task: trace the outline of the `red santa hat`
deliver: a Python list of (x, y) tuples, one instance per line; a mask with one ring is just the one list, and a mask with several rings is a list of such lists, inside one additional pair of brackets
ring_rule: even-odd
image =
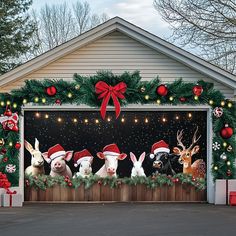
[(170, 152), (169, 145), (163, 140), (161, 140), (157, 142), (152, 145), (151, 154), (150, 153), (150, 158), (154, 158), (154, 155), (161, 152), (165, 152), (169, 153)]
[(49, 147), (48, 154), (48, 158), (52, 159), (51, 160), (51, 161), (59, 157), (64, 156), (65, 156), (66, 153), (64, 149), (60, 144), (56, 144), (56, 145), (50, 148)]
[(82, 161), (90, 161), (93, 157), (90, 152), (86, 149), (83, 150), (78, 152), (77, 151), (74, 155), (74, 166), (76, 167), (81, 164)]
[(103, 154), (106, 155), (119, 155), (121, 154), (119, 149), (117, 145), (113, 143), (113, 144), (106, 145), (103, 149)]

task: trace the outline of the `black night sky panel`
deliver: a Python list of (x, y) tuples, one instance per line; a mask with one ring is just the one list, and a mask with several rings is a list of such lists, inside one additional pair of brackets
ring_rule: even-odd
[[(94, 174), (105, 162), (97, 158), (96, 153), (102, 150), (105, 145), (113, 143), (117, 144), (121, 152), (129, 154), (125, 161), (119, 161), (119, 166), (117, 172), (120, 177), (126, 176), (130, 176), (132, 165), (129, 155), (130, 151), (136, 154), (137, 158), (143, 151), (150, 153), (152, 144), (162, 139), (170, 145), (171, 152), (177, 143), (176, 136), (177, 130), (184, 129), (184, 134), (183, 143), (188, 147), (191, 143), (194, 132), (197, 126), (200, 128), (198, 134), (202, 135), (198, 142), (200, 149), (199, 153), (193, 156), (193, 161), (200, 158), (206, 161), (207, 149), (206, 151), (207, 117), (206, 112), (202, 111), (175, 112), (171, 111), (167, 112), (153, 111), (123, 111), (117, 121), (114, 116), (114, 112), (107, 112), (107, 116), (112, 120), (102, 120), (98, 111), (52, 111), (54, 112), (39, 111), (40, 117), (36, 117), (36, 111), (26, 111), (24, 115), (25, 120), (24, 125), (25, 140), (34, 145), (34, 140), (36, 136), (40, 143), (40, 152), (46, 152), (51, 147), (58, 143), (67, 151), (71, 150), (75, 151), (79, 151), (85, 148), (89, 150), (94, 157), (93, 168)], [(150, 175), (152, 172), (150, 160), (146, 157), (143, 166), (146, 174)], [(31, 156), (25, 148), (25, 167), (30, 165)], [(73, 159), (68, 164), (73, 172), (78, 171), (73, 165)], [(45, 162), (46, 175), (50, 170), (48, 164)], [(57, 122), (60, 116), (62, 122)], [(78, 119), (76, 123), (73, 122), (74, 119)], [(193, 117), (188, 117), (190, 112)], [(123, 117), (125, 122), (120, 122)], [(89, 123), (84, 123), (86, 118)], [(47, 113), (48, 119), (44, 118)], [(95, 123), (98, 118), (99, 124)], [(148, 123), (144, 123), (147, 118)], [(182, 172), (181, 167), (178, 171)], [(165, 123), (162, 119), (166, 119)]]

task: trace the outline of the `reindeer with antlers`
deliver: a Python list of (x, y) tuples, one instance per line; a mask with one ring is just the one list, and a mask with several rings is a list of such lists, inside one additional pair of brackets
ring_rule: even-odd
[(192, 144), (187, 149), (182, 142), (183, 134), (183, 130), (179, 131), (178, 129), (177, 134), (177, 138), (178, 144), (176, 145), (182, 148), (182, 151), (180, 148), (176, 147), (173, 148), (173, 152), (177, 155), (179, 155), (179, 163), (184, 165), (183, 166), (183, 173), (188, 174), (192, 174), (193, 178), (205, 178), (205, 162), (201, 159), (196, 160), (192, 165), (192, 156), (198, 152), (200, 148), (199, 145), (195, 145), (197, 142), (201, 137), (201, 135), (200, 134), (197, 138), (198, 126), (194, 133), (192, 140)]

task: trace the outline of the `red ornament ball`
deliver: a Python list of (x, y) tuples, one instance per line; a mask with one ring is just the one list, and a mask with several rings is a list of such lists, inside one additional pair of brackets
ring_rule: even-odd
[(194, 95), (199, 96), (202, 94), (203, 90), (202, 86), (200, 85), (195, 85), (192, 90)]
[(228, 175), (226, 176), (231, 176), (232, 174), (231, 170), (228, 169), (226, 173)]
[(54, 86), (50, 86), (46, 88), (46, 93), (48, 96), (52, 96), (56, 95), (57, 91), (56, 87)]
[(3, 157), (3, 162), (5, 162), (5, 164), (8, 160), (8, 158), (6, 156), (4, 159)]
[(186, 102), (187, 99), (184, 97), (180, 97), (179, 100), (181, 102)]
[(59, 105), (63, 104), (62, 103), (60, 99), (56, 99), (55, 104)]
[(162, 96), (166, 96), (168, 92), (168, 87), (167, 89), (166, 85), (162, 85), (158, 86), (156, 91), (158, 95)]
[(225, 127), (222, 128), (220, 132), (221, 137), (225, 139), (229, 139), (233, 134), (233, 128), (229, 127), (228, 124), (225, 124)]
[(71, 187), (72, 186), (72, 182), (68, 182), (68, 186)]
[(18, 141), (15, 145), (15, 147), (17, 150), (21, 148), (21, 145)]
[(12, 116), (12, 112), (10, 108), (6, 108), (6, 111), (4, 112), (4, 116), (8, 116), (8, 117)]

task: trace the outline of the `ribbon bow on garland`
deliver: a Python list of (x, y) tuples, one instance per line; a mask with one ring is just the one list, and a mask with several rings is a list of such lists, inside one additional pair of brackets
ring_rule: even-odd
[(98, 81), (95, 86), (95, 91), (97, 95), (98, 93), (98, 99), (103, 99), (100, 110), (101, 115), (103, 119), (105, 119), (106, 113), (106, 109), (110, 99), (111, 96), (114, 104), (116, 114), (116, 118), (118, 118), (120, 113), (120, 104), (118, 98), (123, 99), (125, 99), (124, 93), (126, 92), (127, 86), (124, 82), (121, 82), (114, 86), (114, 87), (109, 85), (103, 81)]

